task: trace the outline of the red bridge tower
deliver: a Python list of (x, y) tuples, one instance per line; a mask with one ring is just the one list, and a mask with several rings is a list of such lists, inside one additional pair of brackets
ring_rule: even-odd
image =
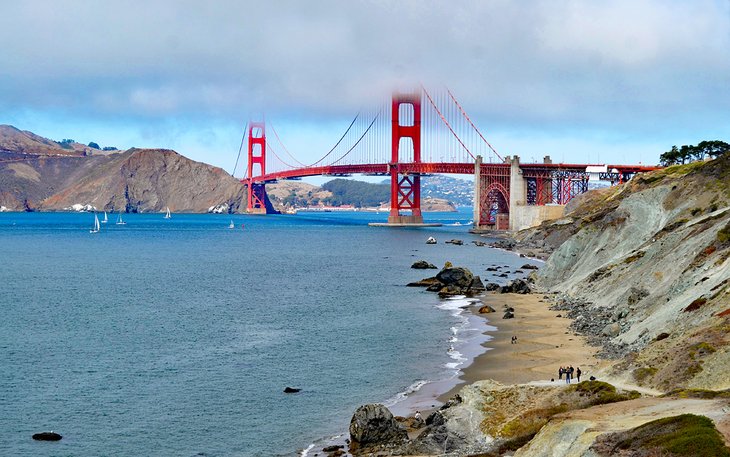
[[(266, 171), (266, 147), (265, 122), (250, 122), (248, 129), (248, 164), (245, 185), (248, 189), (247, 207), (246, 212), (256, 214), (267, 214), (265, 182), (254, 182), (252, 177), (265, 175)], [(259, 165), (259, 174), (254, 174), (254, 166)]]
[[(400, 167), (401, 162), (400, 155), (401, 139), (408, 138), (412, 141), (413, 153), (413, 163), (421, 163), (421, 90), (409, 93), (395, 92), (392, 97), (392, 161), (388, 164), (391, 177), (391, 207), (388, 224), (418, 224), (423, 223), (420, 204), (420, 175), (416, 173), (409, 174), (401, 172)], [(410, 106), (412, 116), (406, 115), (401, 119), (401, 105)], [(402, 215), (401, 210), (410, 211), (411, 215)]]

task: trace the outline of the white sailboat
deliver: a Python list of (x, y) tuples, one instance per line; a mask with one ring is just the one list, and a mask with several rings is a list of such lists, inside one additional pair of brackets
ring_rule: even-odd
[(106, 224), (108, 221), (107, 213), (105, 210), (104, 214), (104, 218), (101, 222), (101, 223)]
[(166, 219), (170, 219), (171, 217), (171, 215), (169, 207), (167, 207), (165, 216), (163, 217)]
[(126, 225), (126, 222), (123, 221), (121, 212), (119, 212), (117, 220), (116, 225)]
[(95, 214), (94, 228), (90, 229), (90, 233), (98, 233), (100, 230), (100, 223), (97, 215)]
[(229, 225), (229, 229), (234, 229), (235, 227), (234, 223), (231, 219), (231, 221)]

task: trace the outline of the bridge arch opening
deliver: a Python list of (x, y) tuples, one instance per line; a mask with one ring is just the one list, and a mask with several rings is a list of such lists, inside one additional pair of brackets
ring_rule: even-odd
[(484, 200), (481, 205), (482, 211), (480, 216), (481, 220), (481, 225), (491, 226), (495, 230), (509, 230), (509, 195), (506, 189), (501, 185), (497, 183), (492, 183), (484, 194)]

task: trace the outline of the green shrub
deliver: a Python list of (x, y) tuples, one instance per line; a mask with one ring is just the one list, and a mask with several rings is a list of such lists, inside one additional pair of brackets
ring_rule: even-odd
[(618, 443), (616, 449), (656, 449), (679, 456), (705, 456), (730, 457), (730, 450), (724, 444), (722, 436), (715, 427), (713, 422), (707, 417), (690, 414), (682, 414), (682, 415), (651, 421), (630, 431), (629, 436)]
[(730, 241), (730, 223), (729, 223), (717, 233), (717, 240), (721, 243), (725, 243), (729, 241)]

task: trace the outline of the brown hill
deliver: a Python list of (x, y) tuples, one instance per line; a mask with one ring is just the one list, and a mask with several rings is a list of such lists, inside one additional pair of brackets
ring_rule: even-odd
[(57, 156), (84, 156), (92, 149), (79, 143), (69, 143), (66, 147), (54, 141), (39, 136), (29, 131), (22, 131), (10, 125), (0, 125), (0, 151), (6, 151), (17, 154), (32, 155)]
[(137, 212), (163, 211), (168, 205), (175, 212), (206, 212), (213, 206), (224, 212), (238, 212), (246, 192), (239, 181), (219, 168), (190, 160), (171, 150), (151, 149), (131, 149), (127, 151), (103, 152), (75, 143), (65, 145), (68, 149), (51, 140), (5, 125), (0, 127), (0, 205), (15, 211), (32, 210), (57, 211), (66, 209), (76, 204), (91, 205), (99, 210)]

